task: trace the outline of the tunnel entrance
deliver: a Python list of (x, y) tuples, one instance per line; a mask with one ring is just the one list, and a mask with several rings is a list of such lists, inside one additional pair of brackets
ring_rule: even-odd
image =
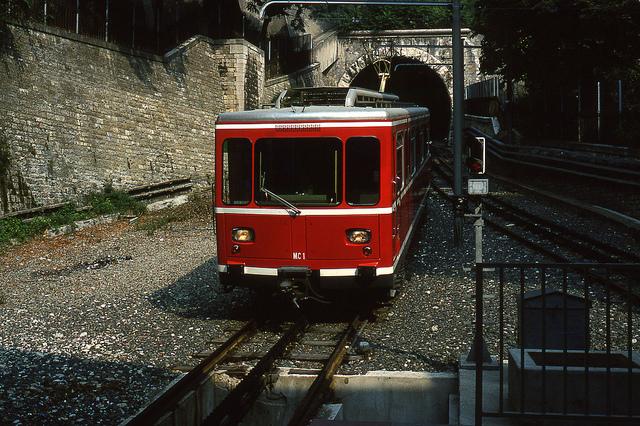
[[(451, 116), (451, 100), (445, 83), (436, 71), (416, 59), (404, 57), (392, 57), (391, 62), (391, 70), (389, 79), (386, 86), (386, 91), (398, 95), (401, 101), (409, 102), (428, 107), (431, 113), (431, 134), (433, 139), (442, 139), (447, 137), (449, 132)], [(379, 90), (379, 78), (373, 66), (369, 65), (360, 71), (352, 81), (350, 86)]]

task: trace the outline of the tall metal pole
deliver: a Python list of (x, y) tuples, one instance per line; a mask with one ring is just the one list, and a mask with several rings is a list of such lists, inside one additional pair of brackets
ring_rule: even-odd
[(582, 105), (581, 88), (581, 84), (582, 83), (578, 82), (577, 97), (577, 104), (578, 120), (577, 118), (578, 132), (577, 136), (579, 144), (581, 141), (582, 143)]
[(621, 115), (623, 110), (622, 95), (622, 80), (617, 80), (618, 108), (618, 114)]
[(617, 108), (618, 112), (617, 117), (617, 124), (619, 129), (623, 128), (622, 127), (622, 115), (623, 111), (622, 96), (622, 80), (617, 80), (617, 95), (618, 106)]
[(453, 82), (453, 132), (454, 154), (454, 193), (456, 200), (454, 230), (454, 241), (457, 246), (461, 246), (464, 217), (464, 199), (462, 191), (462, 139), (464, 98), (464, 62), (463, 47), (461, 37), (461, 9), (460, 0), (434, 2), (421, 0), (406, 1), (372, 0), (271, 0), (265, 2), (260, 9), (259, 14), (260, 18), (264, 18), (266, 9), (274, 4), (287, 5), (299, 4), (304, 5), (318, 5), (341, 4), (369, 6), (386, 5), (398, 6), (433, 7), (452, 7), (452, 56), (454, 81)]
[(596, 90), (597, 88), (597, 138), (599, 144), (601, 140), (601, 82), (597, 80)]
[(461, 37), (461, 18), (460, 13), (461, 9), (460, 0), (453, 0), (452, 5), (452, 37), (453, 75), (454, 79), (453, 84), (453, 136), (454, 158), (454, 194), (456, 198), (454, 230), (454, 244), (459, 247), (462, 243), (462, 233), (464, 217), (464, 200), (462, 192), (462, 138), (464, 107), (463, 93), (464, 83), (464, 59), (462, 42)]

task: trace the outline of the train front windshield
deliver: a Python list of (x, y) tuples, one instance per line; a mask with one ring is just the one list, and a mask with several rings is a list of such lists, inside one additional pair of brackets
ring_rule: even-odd
[(255, 187), (255, 202), (260, 205), (277, 205), (281, 204), (270, 192), (297, 206), (333, 206), (339, 204), (342, 199), (342, 144), (340, 140), (335, 138), (280, 138), (276, 139), (259, 139), (255, 145), (255, 160), (254, 165)]
[[(279, 197), (296, 206), (337, 206), (343, 201), (343, 179), (345, 188), (344, 201), (351, 206), (374, 206), (380, 201), (380, 142), (374, 137), (351, 137), (343, 144), (338, 138), (294, 138), (260, 139), (255, 143), (254, 156), (252, 162), (252, 144), (248, 139), (234, 138), (225, 140), (222, 151), (222, 202), (228, 205), (246, 205), (251, 202), (252, 190), (251, 179), (253, 163), (255, 180), (253, 190), (256, 203), (260, 205), (283, 205)], [(346, 176), (342, 176), (343, 160), (345, 164)]]

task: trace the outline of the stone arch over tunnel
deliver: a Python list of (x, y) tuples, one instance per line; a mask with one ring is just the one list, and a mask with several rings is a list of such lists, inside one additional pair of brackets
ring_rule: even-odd
[[(451, 118), (452, 80), (451, 70), (448, 66), (440, 64), (434, 57), (418, 49), (412, 49), (422, 53), (418, 58), (404, 55), (387, 57), (391, 64), (391, 72), (385, 91), (398, 95), (402, 101), (411, 102), (429, 108), (431, 113), (431, 133), (433, 139), (441, 139), (448, 136)], [(379, 78), (375, 71), (371, 60), (368, 60), (363, 56), (350, 67), (352, 72), (358, 70), (354, 73), (346, 73), (340, 81), (340, 86), (354, 86), (379, 90)], [(373, 60), (386, 58), (382, 56)]]

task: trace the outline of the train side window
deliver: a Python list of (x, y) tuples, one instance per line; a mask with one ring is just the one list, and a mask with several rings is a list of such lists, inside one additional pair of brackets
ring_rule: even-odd
[(222, 149), (222, 200), (224, 204), (233, 205), (245, 205), (249, 203), (251, 199), (251, 142), (246, 139), (241, 139), (228, 139), (224, 141)]
[(412, 175), (415, 174), (417, 167), (418, 160), (417, 153), (417, 138), (416, 129), (412, 129), (411, 134), (411, 171)]
[(396, 156), (395, 167), (396, 171), (395, 175), (396, 191), (398, 194), (404, 186), (404, 179), (403, 175), (404, 163), (403, 149), (404, 139), (404, 133), (399, 131), (396, 135)]
[(377, 138), (370, 137), (354, 137), (347, 140), (346, 147), (346, 200), (349, 205), (374, 205), (378, 203), (380, 196), (380, 144)]
[(421, 166), (424, 160), (424, 130), (421, 126), (419, 129), (417, 143), (417, 157), (418, 161), (420, 167)]
[(403, 132), (403, 140), (404, 138), (403, 145), (404, 157), (403, 166), (404, 164), (403, 186), (407, 184), (411, 177), (411, 140), (409, 132)]

